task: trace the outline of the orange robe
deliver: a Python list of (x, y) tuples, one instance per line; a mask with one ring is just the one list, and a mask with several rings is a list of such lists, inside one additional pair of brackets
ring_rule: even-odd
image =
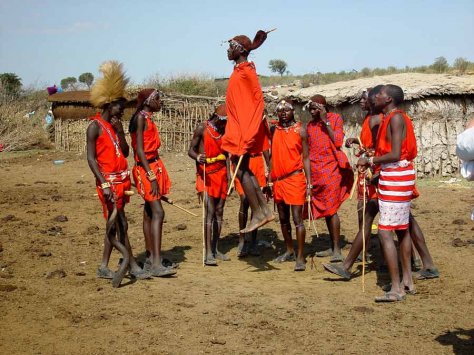
[(261, 88), (256, 72), (254, 63), (250, 62), (244, 62), (235, 66), (229, 81), (226, 96), (227, 123), (225, 133), (222, 139), (222, 149), (237, 157), (246, 154), (257, 154), (263, 152), (268, 146), (268, 129), (263, 120), (264, 104), (263, 94)]
[(275, 204), (283, 202), (288, 205), (304, 205), (305, 201), (306, 184), (307, 184), (303, 168), (302, 150), (302, 140), (300, 135), (301, 123), (297, 122), (293, 126), (286, 128), (277, 125), (272, 140), (272, 170), (271, 175), (273, 183), (273, 191)]
[[(254, 174), (260, 187), (266, 186), (266, 181), (264, 159), (263, 154), (254, 155), (250, 156), (249, 163), (249, 167), (250, 171)], [(243, 188), (238, 178), (235, 178), (235, 187), (240, 197), (244, 195)]]
[[(125, 196), (124, 193), (126, 190), (130, 190), (131, 186), (127, 160), (121, 151), (115, 131), (112, 125), (101, 117), (100, 113), (89, 119), (96, 121), (101, 128), (102, 134), (96, 139), (96, 161), (99, 167), (100, 172), (104, 176), (105, 180), (111, 184), (111, 188), (117, 208), (120, 209), (124, 208), (124, 205), (129, 202), (129, 196)], [(105, 199), (99, 181), (96, 181), (96, 188), (103, 210), (104, 218), (107, 218), (107, 211), (113, 211), (113, 203)]]
[(157, 195), (153, 196), (151, 193), (151, 183), (146, 175), (146, 172), (139, 160), (137, 153), (137, 141), (136, 132), (131, 133), (132, 146), (134, 151), (135, 165), (132, 170), (133, 176), (138, 193), (142, 196), (145, 201), (151, 201), (160, 200), (162, 196), (169, 194), (171, 183), (166, 169), (158, 154), (158, 150), (161, 146), (161, 142), (158, 130), (151, 118), (152, 114), (142, 111), (141, 113), (146, 119), (146, 128), (143, 133), (143, 147), (150, 169), (155, 173), (159, 191)]
[[(208, 196), (215, 198), (225, 199), (226, 197), (228, 185), (227, 178), (227, 169), (225, 160), (221, 160), (209, 164), (205, 164), (205, 185), (203, 179), (204, 170), (202, 164), (197, 164), (196, 190), (199, 193), (205, 190)], [(222, 144), (222, 137), (207, 121), (203, 134), (204, 151), (207, 158), (212, 158), (224, 153), (221, 146)]]

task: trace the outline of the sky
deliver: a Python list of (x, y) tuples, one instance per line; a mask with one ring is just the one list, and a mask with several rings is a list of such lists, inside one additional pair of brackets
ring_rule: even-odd
[(261, 0), (218, 1), (212, 0), (187, 1), (181, 0), (80, 0), (0, 0), (0, 73), (13, 72), (19, 76), (25, 86), (40, 87), (59, 83), (61, 79), (69, 76), (78, 77), (81, 73), (91, 72), (97, 77), (99, 65), (106, 60), (113, 59), (121, 61), (133, 83), (140, 83), (153, 76), (169, 77), (185, 74), (200, 74), (213, 77), (228, 77), (232, 70), (232, 63), (228, 61), (226, 53), (227, 45), (222, 42), (242, 33), (253, 39), (257, 30), (278, 29), (270, 34), (266, 42), (248, 57), (255, 62), (260, 75), (271, 75), (267, 62), (272, 59), (282, 59), (288, 63), (288, 70), (297, 76), (307, 73), (359, 70), (365, 67), (397, 67), (430, 65), (436, 57), (445, 56), (451, 64), (458, 56), (474, 62), (474, 0), (402, 0), (384, 1), (362, 0), (291, 0)]

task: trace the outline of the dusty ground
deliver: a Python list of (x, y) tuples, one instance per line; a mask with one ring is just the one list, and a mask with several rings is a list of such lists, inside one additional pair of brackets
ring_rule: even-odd
[[(233, 259), (214, 268), (203, 268), (201, 264), (201, 219), (189, 216), (170, 206), (165, 206), (164, 248), (167, 257), (182, 263), (176, 278), (139, 281), (114, 290), (108, 281), (96, 279), (95, 274), (101, 255), (105, 223), (100, 212), (91, 174), (83, 156), (54, 152), (34, 152), (1, 156), (0, 243), (0, 353), (5, 354), (201, 353), (205, 352), (232, 353), (472, 353), (474, 341), (474, 309), (472, 291), (474, 276), (474, 244), (452, 243), (456, 237), (464, 241), (474, 238), (474, 223), (468, 218), (474, 202), (473, 186), (435, 182), (421, 183), (421, 195), (414, 209), (434, 258), (442, 274), (441, 279), (417, 282), (418, 294), (399, 304), (374, 304), (373, 297), (381, 294), (380, 286), (388, 278), (372, 269), (366, 276), (366, 292), (362, 293), (360, 276), (343, 283), (322, 270), (321, 260), (316, 260), (316, 269), (294, 274), (292, 263), (277, 265), (271, 263), (277, 252), (272, 248), (263, 249), (263, 256), (240, 260), (236, 259), (238, 198), (230, 198), (225, 211), (226, 222), (221, 246)], [(167, 154), (163, 158), (174, 183), (171, 198), (200, 215), (200, 209), (194, 194), (193, 163), (182, 155)], [(141, 199), (135, 195), (126, 210), (129, 217), (131, 241), (136, 252), (144, 251), (141, 229)], [(342, 232), (350, 242), (356, 233), (355, 202), (350, 200), (341, 209)], [(283, 247), (277, 223), (272, 223), (259, 233), (259, 238), (272, 243), (277, 249)], [(321, 240), (312, 235), (307, 238), (307, 253), (324, 248), (328, 236), (323, 233)], [(63, 165), (52, 165), (54, 159), (66, 159)], [(111, 264), (116, 266), (118, 255), (114, 251)], [(186, 223), (186, 229), (178, 231), (176, 225)], [(55, 219), (61, 215), (68, 217), (64, 223)], [(318, 222), (319, 231), (324, 232), (323, 224)]]

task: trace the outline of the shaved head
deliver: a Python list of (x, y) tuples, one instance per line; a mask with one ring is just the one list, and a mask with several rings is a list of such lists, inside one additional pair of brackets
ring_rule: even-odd
[(388, 84), (383, 87), (385, 91), (386, 95), (392, 98), (393, 103), (397, 106), (404, 102), (404, 93), (401, 87), (392, 84)]

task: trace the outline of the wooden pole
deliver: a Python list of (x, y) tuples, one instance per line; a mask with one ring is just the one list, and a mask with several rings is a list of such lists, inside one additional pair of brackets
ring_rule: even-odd
[(363, 178), (363, 196), (362, 225), (362, 236), (363, 240), (362, 257), (362, 289), (364, 293), (365, 291), (365, 252), (366, 248), (365, 237), (365, 222), (366, 202), (366, 184), (365, 175)]
[(203, 192), (202, 209), (203, 218), (202, 237), (202, 263), (205, 267), (206, 249), (206, 209), (207, 205), (206, 186), (206, 164), (203, 164), (203, 182), (204, 188)]
[(237, 165), (232, 177), (227, 193), (227, 195), (230, 195), (231, 191), (233, 187), (236, 176), (243, 158), (243, 156), (242, 154), (239, 158)]

